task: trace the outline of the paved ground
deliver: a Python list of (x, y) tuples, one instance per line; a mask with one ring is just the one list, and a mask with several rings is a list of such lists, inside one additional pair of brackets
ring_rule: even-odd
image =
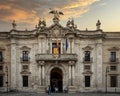
[[(66, 93), (52, 93), (51, 96), (120, 96), (120, 93), (115, 93), (117, 94), (113, 93), (106, 93), (108, 94), (104, 93), (70, 93), (72, 94), (68, 93), (64, 94)], [(26, 93), (20, 92), (16, 92), (12, 93), (14, 92), (10, 92), (8, 93), (0, 93), (0, 96), (48, 96), (48, 94), (47, 93), (41, 94), (43, 93)]]

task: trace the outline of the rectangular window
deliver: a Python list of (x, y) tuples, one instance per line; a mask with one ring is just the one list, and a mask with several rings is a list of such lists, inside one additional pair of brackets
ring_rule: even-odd
[(0, 66), (0, 71), (4, 70), (3, 69), (3, 66)]
[(117, 69), (117, 67), (115, 66), (110, 66), (111, 71), (116, 71)]
[(85, 76), (85, 87), (90, 87), (90, 76)]
[(3, 76), (0, 76), (0, 87), (3, 87)]
[(28, 87), (28, 76), (23, 76), (23, 87)]
[(28, 70), (28, 65), (23, 65), (23, 70)]
[(29, 51), (23, 51), (23, 61), (29, 61), (28, 52)]
[(116, 52), (111, 52), (110, 62), (111, 61), (112, 62), (116, 62)]
[(90, 70), (90, 65), (85, 65), (84, 68), (84, 70)]
[(90, 51), (85, 51), (85, 61), (90, 61)]
[(52, 43), (52, 53), (55, 54), (60, 54), (61, 52), (61, 46), (60, 48), (61, 44), (59, 43)]
[(111, 87), (117, 87), (117, 76), (111, 76), (110, 79), (110, 83)]
[(4, 61), (3, 60), (3, 55), (1, 51), (0, 52), (0, 62)]

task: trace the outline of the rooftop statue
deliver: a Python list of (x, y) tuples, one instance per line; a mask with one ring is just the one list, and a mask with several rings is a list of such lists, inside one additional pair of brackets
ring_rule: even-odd
[(13, 20), (12, 25), (13, 29), (16, 29), (17, 24), (16, 24), (15, 20)]
[(54, 14), (54, 18), (58, 18), (59, 20), (59, 15), (64, 15), (63, 12), (55, 10), (54, 10), (50, 8), (51, 11), (48, 13)]
[(96, 24), (97, 28), (97, 30), (100, 30), (100, 27), (101, 23), (99, 19)]

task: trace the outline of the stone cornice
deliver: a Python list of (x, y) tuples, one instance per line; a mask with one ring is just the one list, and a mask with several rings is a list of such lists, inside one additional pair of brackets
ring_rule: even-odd
[[(53, 30), (58, 29), (56, 30), (60, 30), (61, 34), (60, 38), (61, 37), (63, 37), (63, 38), (67, 36), (68, 35), (72, 35), (76, 37), (85, 39), (89, 38), (92, 39), (97, 38), (95, 39), (99, 38), (103, 39), (101, 38), (110, 39), (120, 39), (120, 37), (116, 34), (120, 34), (120, 32), (104, 32), (101, 30), (90, 30), (86, 29), (86, 30), (73, 29), (66, 27), (64, 27), (60, 24), (54, 24), (48, 27), (45, 27), (41, 29), (37, 28), (32, 30), (26, 30), (28, 29), (24, 30), (19, 30), (13, 29), (9, 31), (11, 32), (0, 32), (0, 38), (6, 38), (4, 39), (9, 38), (19, 38), (23, 39), (25, 38), (27, 39), (36, 37), (40, 35), (44, 35), (46, 37), (53, 37), (55, 36), (51, 36), (48, 34), (52, 34)], [(52, 31), (51, 32), (51, 33), (48, 32)]]

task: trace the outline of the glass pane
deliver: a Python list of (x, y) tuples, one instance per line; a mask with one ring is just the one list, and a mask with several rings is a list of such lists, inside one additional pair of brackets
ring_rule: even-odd
[(28, 61), (28, 51), (23, 51), (23, 61)]
[(0, 52), (0, 62), (4, 61), (3, 60), (2, 56), (3, 58), (2, 53), (2, 52)]
[(117, 87), (117, 76), (111, 76), (111, 87)]
[(3, 87), (3, 76), (0, 76), (0, 87)]
[(116, 52), (111, 52), (111, 62), (115, 62), (116, 60)]
[(85, 61), (90, 61), (90, 51), (85, 51)]

